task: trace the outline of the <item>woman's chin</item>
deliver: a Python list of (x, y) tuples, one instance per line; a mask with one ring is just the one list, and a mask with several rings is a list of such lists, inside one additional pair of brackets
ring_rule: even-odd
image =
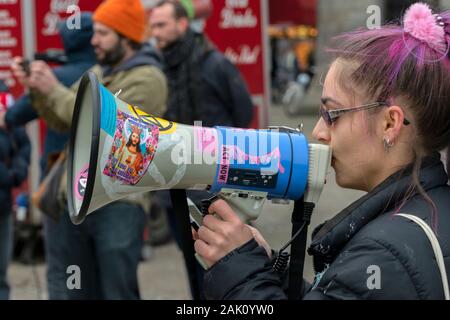
[(349, 176), (347, 176), (340, 171), (335, 169), (334, 167), (335, 172), (335, 176), (336, 184), (341, 187), (344, 188), (351, 188), (353, 187), (351, 182), (347, 177)]

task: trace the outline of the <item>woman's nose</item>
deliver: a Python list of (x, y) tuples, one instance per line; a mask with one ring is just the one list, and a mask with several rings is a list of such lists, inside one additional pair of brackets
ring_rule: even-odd
[(312, 135), (313, 138), (318, 141), (325, 144), (329, 144), (330, 142), (330, 133), (329, 129), (322, 118), (320, 118), (316, 124), (313, 130)]

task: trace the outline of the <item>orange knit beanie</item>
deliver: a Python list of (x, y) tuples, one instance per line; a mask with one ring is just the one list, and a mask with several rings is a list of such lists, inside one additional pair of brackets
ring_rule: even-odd
[(113, 29), (124, 36), (136, 42), (142, 43), (146, 25), (146, 18), (145, 11), (140, 0), (106, 0), (100, 4), (100, 5), (95, 11), (93, 17), (94, 22), (99, 22)]

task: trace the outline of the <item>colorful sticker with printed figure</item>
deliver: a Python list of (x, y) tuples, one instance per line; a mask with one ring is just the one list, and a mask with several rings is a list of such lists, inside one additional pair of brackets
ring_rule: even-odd
[(149, 166), (153, 159), (157, 147), (159, 135), (159, 130), (158, 126), (149, 123), (145, 123), (125, 113), (118, 111), (116, 128), (113, 142), (103, 174), (115, 179), (119, 180), (126, 184), (133, 185), (137, 184), (147, 171)]

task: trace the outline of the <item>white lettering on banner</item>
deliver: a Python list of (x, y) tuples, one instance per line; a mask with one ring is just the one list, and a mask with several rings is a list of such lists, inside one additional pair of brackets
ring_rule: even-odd
[(50, 36), (58, 34), (58, 29), (57, 27), (60, 20), (59, 16), (57, 13), (51, 12), (47, 12), (45, 16), (44, 17), (44, 27), (42, 30), (42, 34), (46, 36)]
[(8, 30), (4, 31), (0, 31), (0, 47), (13, 47), (17, 46), (17, 39), (13, 37), (11, 37), (11, 32)]
[(8, 30), (3, 30), (5, 31), (0, 31), (0, 38), (9, 38), (11, 34), (12, 33)]
[(76, 7), (78, 4), (79, 0), (52, 0), (50, 6), (50, 11), (56, 13), (66, 13), (68, 7), (75, 5)]
[(12, 73), (8, 70), (0, 70), (0, 79), (4, 80), (6, 86), (10, 87), (14, 87), (16, 84), (16, 82), (12, 75)]
[(228, 8), (224, 8), (221, 13), (222, 20), (220, 23), (220, 27), (224, 29), (235, 28), (253, 28), (257, 25), (258, 21), (257, 17), (253, 13), (252, 8), (247, 8), (244, 14), (236, 12), (232, 9)]
[(10, 16), (10, 14), (8, 10), (0, 10), (0, 27), (15, 27), (17, 26), (17, 22), (15, 18)]
[[(42, 30), (42, 35), (47, 36), (52, 36), (58, 34), (58, 24), (61, 19), (59, 14), (65, 14), (74, 12), (73, 8), (79, 9), (78, 4), (80, 0), (52, 0), (50, 4), (50, 11), (47, 12), (44, 17), (44, 27)], [(76, 27), (71, 29), (72, 25), (68, 26), (70, 30), (75, 29), (79, 29), (78, 24), (76, 24)], [(75, 11), (78, 19), (79, 17), (79, 10)]]
[(0, 5), (13, 5), (17, 3), (17, 0), (0, 0)]
[(226, 7), (231, 8), (244, 8), (248, 7), (248, 4), (249, 0), (226, 0)]
[(4, 51), (0, 51), (0, 67), (4, 67), (9, 68), (12, 63), (12, 53), (10, 50), (6, 50)]
[(252, 50), (249, 45), (244, 45), (240, 47), (240, 51), (236, 52), (233, 48), (228, 47), (225, 51), (225, 56), (234, 64), (247, 65), (254, 64), (257, 62), (259, 55), (261, 51), (261, 47), (259, 46), (255, 46)]

